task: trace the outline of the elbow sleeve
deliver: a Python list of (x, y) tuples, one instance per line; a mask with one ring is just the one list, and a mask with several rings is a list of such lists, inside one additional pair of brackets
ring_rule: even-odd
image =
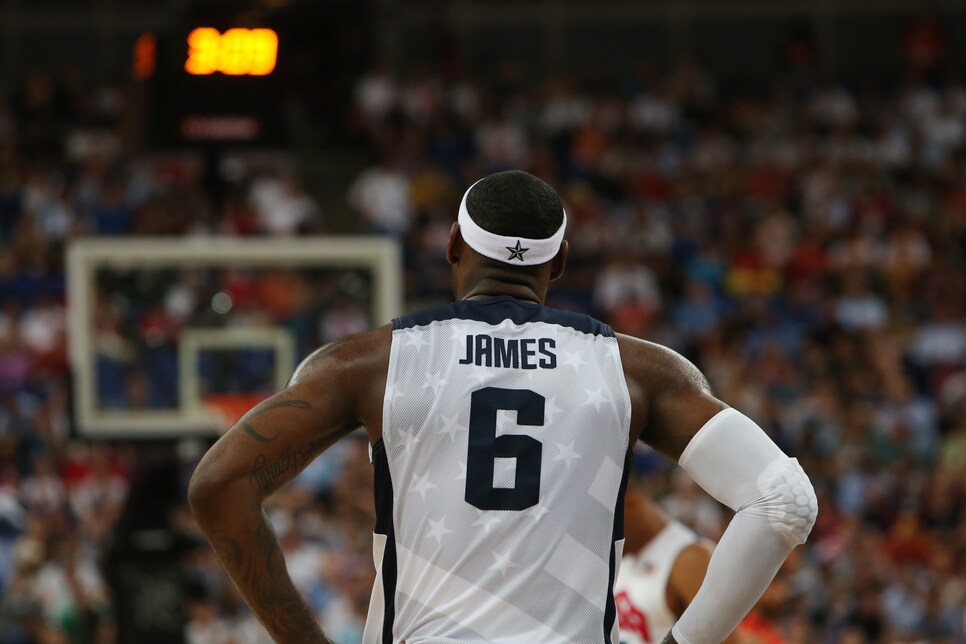
[(769, 465), (759, 478), (759, 487), (763, 495), (742, 510), (746, 512), (758, 514), (768, 519), (772, 529), (783, 535), (790, 545), (798, 545), (805, 542), (817, 518), (817, 499), (810, 481), (796, 459), (787, 458)]
[(726, 638), (763, 593), (792, 548), (805, 541), (817, 517), (817, 501), (812, 486), (797, 460), (786, 456), (755, 423), (738, 411), (727, 409), (716, 415), (694, 436), (678, 461), (698, 484), (717, 499), (737, 512), (715, 549), (701, 588), (673, 629), (676, 640), (682, 644), (716, 644)]
[(703, 489), (736, 512), (760, 516), (792, 546), (804, 543), (817, 517), (817, 499), (812, 485), (797, 460), (786, 456), (756, 423), (735, 409), (726, 409), (714, 416), (692, 439), (682, 454), (679, 463)]

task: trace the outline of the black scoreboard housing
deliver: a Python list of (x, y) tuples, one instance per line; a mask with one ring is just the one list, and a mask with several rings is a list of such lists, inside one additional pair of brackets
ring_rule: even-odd
[(222, 32), (239, 25), (227, 24), (190, 25), (156, 37), (153, 72), (142, 80), (146, 115), (146, 143), (153, 148), (174, 148), (229, 145), (236, 146), (276, 147), (284, 144), (281, 101), (281, 77), (285, 59), (284, 43), (280, 37), (276, 66), (271, 73), (261, 76), (245, 75), (231, 76), (219, 72), (203, 75), (191, 75), (185, 68), (188, 52), (188, 35), (199, 26), (212, 27)]

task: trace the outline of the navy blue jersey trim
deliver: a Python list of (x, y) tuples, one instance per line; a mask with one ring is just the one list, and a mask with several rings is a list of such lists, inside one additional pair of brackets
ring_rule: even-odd
[(382, 573), (384, 600), (384, 617), (381, 641), (385, 644), (392, 644), (395, 607), (395, 593), (397, 581), (397, 560), (393, 522), (393, 490), (387, 455), (383, 439), (379, 439), (373, 448), (374, 484), (376, 517), (375, 532), (387, 536), (382, 565)]
[(397, 330), (429, 325), (433, 322), (454, 319), (472, 320), (497, 325), (508, 319), (518, 325), (535, 322), (540, 322), (567, 327), (586, 334), (610, 337), (615, 337), (613, 328), (587, 315), (547, 307), (534, 303), (524, 302), (509, 296), (499, 296), (483, 300), (464, 300), (432, 308), (421, 310), (393, 319), (393, 329)]
[(631, 468), (632, 458), (632, 449), (628, 448), (625, 456), (622, 476), (615, 508), (611, 550), (609, 561), (609, 574), (603, 626), (604, 642), (609, 644), (616, 617), (616, 606), (613, 591), (615, 581), (616, 561), (616, 554), (613, 544), (624, 538), (624, 501), (629, 472)]

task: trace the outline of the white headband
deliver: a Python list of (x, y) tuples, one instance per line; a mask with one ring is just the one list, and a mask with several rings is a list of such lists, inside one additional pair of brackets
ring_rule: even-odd
[(511, 237), (499, 235), (485, 230), (474, 222), (467, 209), (467, 197), (478, 181), (465, 192), (460, 205), (458, 220), (463, 240), (472, 248), (485, 257), (513, 265), (528, 266), (542, 264), (554, 258), (561, 247), (567, 223), (566, 210), (563, 211), (563, 220), (559, 228), (551, 237), (543, 239), (532, 239), (521, 237)]

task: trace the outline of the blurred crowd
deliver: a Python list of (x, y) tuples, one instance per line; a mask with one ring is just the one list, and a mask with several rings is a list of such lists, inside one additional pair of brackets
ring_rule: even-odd
[[(821, 499), (818, 525), (780, 574), (780, 583), (755, 616), (769, 627), (753, 643), (966, 642), (966, 87), (957, 78), (907, 79), (886, 87), (789, 77), (760, 92), (721, 87), (694, 64), (661, 71), (645, 65), (622, 83), (593, 83), (558, 75), (535, 82), (509, 63), (488, 81), (415, 72), (401, 80), (378, 64), (359, 80), (347, 124), (373, 158), (347, 189), (346, 201), (372, 234), (395, 237), (404, 244), (406, 303), (411, 309), (450, 297), (443, 250), (463, 190), (479, 176), (508, 168), (526, 169), (556, 185), (568, 207), (571, 264), (552, 290), (550, 304), (594, 314), (623, 332), (669, 345), (702, 367), (720, 398), (753, 417), (809, 472)], [(64, 242), (79, 235), (313, 235), (338, 229), (288, 166), (252, 161), (150, 155), (129, 142), (130, 102), (117, 89), (88, 87), (74, 78), (32, 74), (0, 99), (0, 642), (111, 644), (123, 626), (110, 558), (143, 457), (137, 446), (80, 439), (72, 425), (65, 346)], [(280, 324), (303, 330), (306, 346), (366, 327), (365, 289), (288, 273), (282, 281), (325, 290), (287, 308), (246, 275), (184, 276), (174, 279), (106, 281), (98, 309), (98, 356), (112, 359), (114, 380), (101, 381), (106, 406), (165, 406), (166, 363), (143, 360), (159, 347), (174, 346), (183, 324)], [(271, 500), (269, 511), (297, 584), (336, 642), (359, 642), (371, 585), (371, 474), (363, 438), (334, 448)], [(180, 449), (173, 503), (164, 520), (182, 542), (184, 635), (189, 644), (253, 644), (266, 641), (194, 526), (180, 495), (198, 447)], [(636, 453), (636, 481), (674, 515), (711, 538), (720, 537), (729, 516), (666, 460), (642, 446)]]
[[(534, 86), (508, 66), (491, 85), (417, 75), (401, 83), (377, 67), (358, 83), (357, 106), (380, 162), (361, 173), (347, 196), (376, 230), (405, 240), (410, 299), (442, 298), (447, 288), (442, 252), (461, 191), (481, 174), (523, 167), (557, 185), (568, 209), (571, 258), (567, 274), (551, 291), (550, 304), (590, 312), (626, 333), (660, 342), (685, 353), (705, 371), (719, 397), (752, 416), (812, 475), (822, 507), (812, 537), (782, 572), (783, 600), (762, 607), (784, 642), (966, 642), (966, 155), (966, 86), (953, 78), (931, 83), (912, 77), (887, 88), (791, 78), (759, 93), (720, 88), (695, 65), (684, 64), (664, 75), (646, 67), (623, 87), (580, 85), (566, 77), (551, 77)], [(721, 508), (661, 458), (642, 448), (637, 463), (642, 485), (672, 513), (713, 538), (720, 535), (728, 519)], [(436, 265), (438, 280), (427, 279), (427, 265)]]

